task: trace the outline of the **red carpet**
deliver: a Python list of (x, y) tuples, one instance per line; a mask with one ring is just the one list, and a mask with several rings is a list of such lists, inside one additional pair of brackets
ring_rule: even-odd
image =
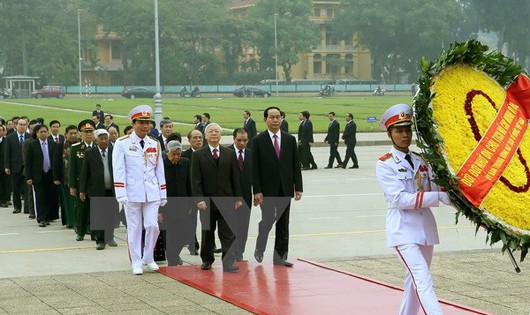
[[(402, 290), (393, 286), (308, 261), (299, 259), (293, 268), (289, 268), (281, 266), (273, 266), (271, 262), (260, 264), (252, 262), (236, 264), (241, 268), (237, 273), (223, 273), (221, 264), (216, 262), (211, 270), (203, 271), (197, 266), (161, 267), (159, 272), (193, 287), (257, 314), (363, 314), (380, 315), (394, 314), (398, 312), (402, 295)], [(462, 314), (488, 314), (488, 313), (445, 301), (441, 301), (443, 311), (445, 315)]]

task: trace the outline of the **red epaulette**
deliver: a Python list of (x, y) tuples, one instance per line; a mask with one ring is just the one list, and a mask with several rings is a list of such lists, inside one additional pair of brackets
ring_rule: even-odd
[(388, 153), (384, 155), (379, 158), (380, 161), (384, 161), (390, 158), (391, 156), (392, 158), (392, 153)]

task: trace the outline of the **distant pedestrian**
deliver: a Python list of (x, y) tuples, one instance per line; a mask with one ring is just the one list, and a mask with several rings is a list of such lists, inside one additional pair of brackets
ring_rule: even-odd
[(313, 127), (312, 123), (310, 119), (310, 113), (307, 111), (303, 111), (299, 113), (299, 117), (300, 123), (298, 131), (298, 146), (301, 164), (302, 164), (302, 170), (316, 169), (318, 168), (314, 160), (314, 158), (311, 152), (311, 147), (314, 143), (313, 132)]
[(105, 115), (103, 111), (101, 110), (101, 106), (100, 104), (96, 104), (95, 106), (95, 110), (92, 112), (92, 116), (98, 116), (100, 122), (103, 122), (104, 120)]
[(330, 153), (328, 165), (324, 168), (329, 169), (333, 167), (334, 160), (336, 159), (338, 164), (337, 167), (340, 167), (342, 163), (338, 149), (340, 129), (340, 125), (337, 121), (335, 116), (335, 112), (328, 112), (328, 118), (330, 122), (328, 126), (328, 131), (326, 137), (324, 141), (328, 143), (330, 147)]
[(281, 119), (280, 130), (284, 132), (289, 133), (289, 125), (286, 119), (285, 112), (281, 111)]
[(251, 146), (251, 140), (257, 135), (256, 122), (251, 118), (251, 114), (250, 111), (246, 110), (243, 113), (244, 122), (243, 127), (247, 133), (249, 142), (248, 140), (247, 146), (250, 148)]
[(347, 122), (345, 129), (343, 133), (342, 138), (344, 140), (347, 147), (345, 156), (344, 161), (341, 165), (342, 169), (346, 168), (346, 167), (350, 158), (352, 159), (353, 165), (350, 169), (359, 169), (358, 160), (355, 152), (356, 140), (356, 124), (353, 119), (354, 117), (352, 113), (348, 113), (345, 118)]

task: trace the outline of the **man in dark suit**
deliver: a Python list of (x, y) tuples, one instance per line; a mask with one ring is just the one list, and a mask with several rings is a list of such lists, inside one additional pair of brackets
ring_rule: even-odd
[(255, 206), (261, 205), (262, 218), (259, 224), (259, 229), (254, 256), (258, 262), (262, 262), (270, 230), (276, 220), (276, 229), (273, 264), (290, 267), (294, 264), (287, 261), (289, 237), (289, 227), (290, 199), (301, 200), (303, 189), (302, 177), (296, 139), (289, 134), (280, 131), (281, 116), (279, 107), (269, 107), (264, 112), (264, 118), (268, 129), (254, 138), (252, 148), (252, 181)]
[(101, 105), (100, 104), (96, 104), (95, 109), (92, 113), (92, 116), (97, 116), (99, 117), (99, 121), (102, 122), (104, 121), (105, 114), (104, 113), (101, 109)]
[(195, 213), (195, 226), (197, 215), (196, 204), (191, 201), (192, 192), (191, 187), (191, 169), (190, 160), (186, 158), (182, 158), (182, 146), (179, 141), (173, 140), (168, 142), (166, 149), (166, 155), (163, 160), (167, 189), (168, 205), (159, 211), (159, 222), (161, 226), (166, 232), (166, 255), (168, 262), (168, 266), (176, 266), (184, 264), (179, 254), (186, 243), (192, 238), (189, 226), (191, 223), (191, 212)]
[(169, 119), (163, 119), (160, 123), (160, 134), (157, 138), (161, 146), (161, 150), (165, 152), (165, 147), (168, 141), (168, 137), (173, 133), (173, 122)]
[[(192, 154), (197, 150), (203, 147), (203, 135), (200, 129), (195, 128), (195, 129), (190, 131), (187, 136), (190, 147), (186, 150), (182, 152), (181, 157), (192, 161)], [(191, 238), (188, 242), (189, 247), (188, 248), (191, 255), (198, 255), (199, 245), (196, 235), (197, 223), (197, 210), (195, 207), (190, 213), (189, 230), (190, 228), (191, 233), (189, 234)], [(201, 115), (196, 115), (195, 118), (199, 118), (199, 124), (200, 122)], [(218, 252), (214, 250), (214, 252)]]
[(345, 156), (344, 161), (341, 165), (342, 169), (346, 168), (346, 167), (350, 158), (352, 159), (353, 165), (350, 169), (358, 169), (359, 167), (357, 157), (354, 150), (356, 143), (356, 124), (353, 120), (353, 116), (352, 113), (347, 113), (346, 118), (347, 123), (343, 133), (342, 138), (344, 140), (347, 147)]
[(48, 136), (48, 140), (55, 142), (56, 144), (60, 144), (64, 143), (64, 136), (60, 134), (60, 129), (61, 125), (59, 121), (57, 120), (53, 120), (49, 122), (50, 131), (50, 135)]
[(233, 131), (233, 137), (234, 143), (228, 147), (235, 151), (240, 177), (241, 188), (243, 195), (244, 204), (241, 208), (237, 209), (236, 226), (234, 233), (236, 237), (235, 243), (236, 249), (235, 254), (236, 260), (241, 262), (246, 261), (243, 256), (245, 250), (248, 234), (251, 211), (252, 203), (252, 188), (251, 149), (247, 148), (247, 144), (249, 140), (248, 134), (244, 128), (238, 128)]
[[(113, 116), (110, 114), (106, 114), (104, 118), (105, 126), (105, 127), (108, 132), (110, 128), (113, 127), (115, 128), (118, 134), (119, 134), (119, 127), (113, 120)], [(109, 134), (109, 139), (110, 137), (110, 132)]]
[(330, 121), (326, 138), (323, 140), (330, 145), (330, 155), (328, 165), (324, 168), (328, 169), (332, 168), (334, 160), (336, 159), (338, 164), (337, 167), (340, 167), (342, 163), (340, 156), (337, 149), (338, 149), (340, 129), (340, 124), (336, 121), (335, 112), (329, 112), (328, 117)]
[[(202, 131), (204, 135), (205, 129), (211, 122), (210, 119), (210, 114), (206, 112), (204, 113), (203, 113), (201, 118), (202, 120)], [(205, 143), (206, 145), (206, 142)]]
[(312, 123), (309, 118), (310, 114), (307, 110), (299, 113), (300, 124), (298, 131), (298, 144), (299, 154), (303, 170), (316, 169), (318, 168), (314, 160), (313, 156), (311, 152), (311, 146), (314, 142), (313, 135), (313, 127)]
[(257, 134), (256, 124), (254, 120), (251, 117), (251, 113), (247, 110), (246, 109), (243, 113), (244, 122), (243, 127), (247, 133), (248, 137), (248, 142), (247, 146), (250, 147), (251, 145), (251, 141)]
[(0, 207), (6, 208), (9, 207), (10, 195), (11, 194), (10, 189), (11, 184), (10, 183), (10, 177), (5, 173), (4, 168), (5, 170), (4, 163), (4, 150), (6, 143), (6, 137), (7, 129), (5, 125), (0, 125)]
[[(7, 136), (4, 151), (4, 172), (11, 177), (13, 205), (14, 209), (13, 213), (20, 213), (22, 208), (21, 195), (26, 193), (26, 182), (23, 170), (24, 166), (23, 162), (22, 149), (25, 140), (30, 138), (30, 136), (27, 132), (28, 124), (28, 120), (25, 118), (19, 118), (15, 127), (16, 131)], [(24, 207), (25, 213), (29, 212), (29, 208), (25, 203)]]
[[(109, 146), (108, 133), (105, 129), (99, 129), (94, 132), (94, 136), (96, 144), (85, 151), (85, 156), (79, 183), (79, 199), (87, 204), (90, 212), (90, 198), (97, 197), (114, 197), (113, 182), (112, 146)], [(113, 219), (117, 217), (118, 205), (114, 198), (109, 198), (106, 202), (106, 206), (104, 218), (97, 218), (97, 223), (106, 227), (102, 230), (92, 230), (96, 243), (96, 249), (101, 250), (105, 249), (105, 244), (109, 244), (109, 246), (118, 246), (114, 240), (114, 231), (115, 223)]]
[(106, 129), (104, 123), (103, 125), (103, 120), (100, 120), (99, 116), (95, 115), (96, 116), (92, 116), (92, 120), (94, 123), (96, 131), (98, 129)]
[(33, 187), (35, 194), (35, 200), (36, 218), (40, 227), (46, 227), (51, 220), (58, 218), (58, 201), (57, 188), (53, 182), (52, 163), (57, 145), (54, 141), (48, 140), (48, 126), (39, 124), (34, 127), (34, 133), (37, 138), (27, 144), (25, 163), (25, 175), (27, 184)]
[(195, 125), (194, 129), (197, 130), (199, 130), (202, 134), (204, 128), (202, 122), (202, 117), (199, 113), (198, 115), (195, 115), (193, 119), (193, 122)]
[(281, 111), (281, 116), (282, 118), (280, 126), (280, 130), (284, 132), (289, 133), (289, 125), (285, 118), (285, 112)]
[[(203, 262), (200, 269), (209, 270), (214, 260), (214, 233), (218, 223), (218, 234), (222, 248), (223, 272), (233, 272), (240, 269), (233, 264), (235, 259), (234, 254), (235, 246), (232, 246), (235, 238), (231, 228), (235, 227), (235, 220), (236, 210), (243, 204), (238, 197), (242, 197), (240, 179), (234, 151), (219, 145), (222, 131), (218, 124), (212, 123), (205, 128), (205, 133), (208, 144), (194, 153), (192, 161), (192, 189), (194, 197), (199, 197), (201, 201), (196, 204), (200, 211), (202, 230), (201, 250), (200, 254)], [(217, 204), (209, 197), (234, 197), (234, 204)]]

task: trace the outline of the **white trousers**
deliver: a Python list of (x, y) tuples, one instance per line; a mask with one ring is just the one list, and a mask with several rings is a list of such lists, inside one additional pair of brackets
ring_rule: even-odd
[[(154, 262), (154, 250), (159, 233), (158, 218), (158, 212), (159, 204), (158, 200), (153, 202), (130, 202), (124, 206), (127, 224), (127, 234), (129, 255), (133, 269), (136, 268), (142, 268), (143, 262), (148, 263)], [(145, 240), (143, 254), (142, 253), (142, 228), (145, 228)]]
[(405, 244), (406, 245), (395, 246), (398, 256), (405, 266), (406, 270), (404, 289), (404, 294), (401, 305), (399, 315), (418, 315), (420, 306), (424, 314), (431, 315), (436, 315), (443, 314), (434, 290), (431, 275), (429, 270), (433, 255), (433, 245)]

